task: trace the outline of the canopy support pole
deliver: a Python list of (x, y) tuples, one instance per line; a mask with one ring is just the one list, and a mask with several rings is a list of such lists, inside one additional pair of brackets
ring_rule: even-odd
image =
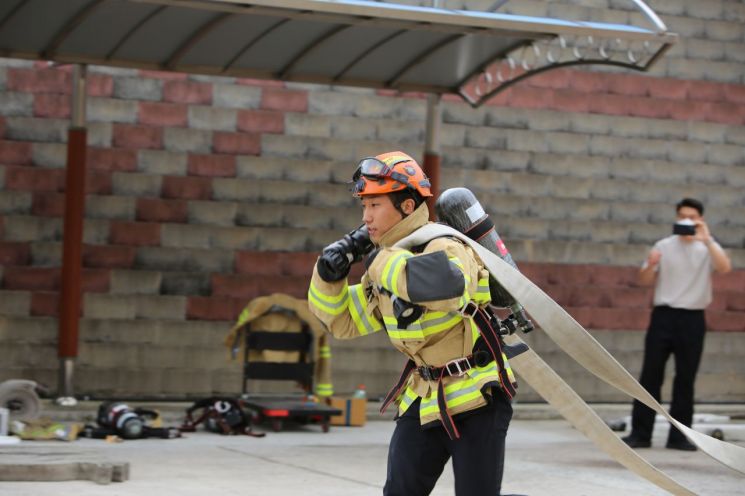
[(87, 70), (85, 65), (74, 65), (73, 70), (72, 115), (70, 127), (68, 131), (65, 196), (62, 266), (61, 275), (58, 332), (59, 379), (58, 386), (58, 402), (62, 404), (75, 404), (73, 383), (75, 360), (78, 354), (79, 319), (82, 305), (82, 247), (84, 219), (87, 141), (86, 118), (86, 74)]
[(430, 210), (430, 220), (435, 220), (435, 212), (434, 205), (439, 194), (440, 178), (440, 130), (442, 117), (441, 98), (440, 94), (430, 94), (427, 98), (426, 125), (425, 145), (423, 165), (423, 170), (428, 177), (431, 183), (431, 191), (433, 195), (427, 202)]

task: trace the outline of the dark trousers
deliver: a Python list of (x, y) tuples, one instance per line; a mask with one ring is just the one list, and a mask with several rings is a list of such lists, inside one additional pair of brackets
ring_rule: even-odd
[(456, 496), (499, 496), (503, 471), (506, 433), (512, 416), (512, 406), (500, 391), (494, 390), (494, 400), (488, 406), (454, 417), (461, 437), (456, 440), (450, 440), (442, 425), (422, 429), (419, 418), (419, 400), (412, 404), (402, 417), (398, 419), (389, 447), (387, 478), (383, 493), (386, 496), (424, 496), (430, 494), (450, 457), (453, 461)]
[[(645, 349), (640, 383), (659, 403), (666, 363), (671, 353), (675, 361), (675, 371), (670, 412), (671, 416), (683, 424), (690, 427), (692, 422), (694, 401), (694, 382), (702, 353), (706, 324), (703, 310), (689, 310), (658, 306), (653, 309), (645, 341)], [(645, 440), (651, 440), (656, 413), (651, 409), (638, 401), (634, 401), (632, 413), (632, 429), (631, 436)], [(667, 442), (677, 442), (684, 441), (685, 437), (678, 429), (671, 426)]]

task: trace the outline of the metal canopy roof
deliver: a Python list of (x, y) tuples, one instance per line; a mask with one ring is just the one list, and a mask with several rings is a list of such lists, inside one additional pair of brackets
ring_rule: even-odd
[(480, 12), (406, 6), (368, 1), (243, 0), (0, 0), (0, 56), (49, 60), (65, 63), (83, 63), (207, 74), (441, 93), (458, 93), (475, 106), (520, 79), (551, 68), (577, 64), (607, 64), (645, 70), (677, 39), (641, 0), (633, 0), (650, 21), (650, 28)]

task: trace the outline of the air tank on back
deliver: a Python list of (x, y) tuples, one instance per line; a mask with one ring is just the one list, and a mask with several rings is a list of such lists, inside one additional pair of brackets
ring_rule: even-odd
[[(468, 188), (459, 187), (448, 189), (442, 192), (436, 201), (435, 208), (437, 219), (464, 234), (519, 270), (508, 250), (496, 231), (494, 224), (474, 194)], [(496, 306), (510, 309), (518, 327), (524, 332), (528, 332), (533, 329), (532, 323), (528, 320), (523, 308), (499, 283), (494, 277), (490, 277), (490, 288), (492, 303)]]

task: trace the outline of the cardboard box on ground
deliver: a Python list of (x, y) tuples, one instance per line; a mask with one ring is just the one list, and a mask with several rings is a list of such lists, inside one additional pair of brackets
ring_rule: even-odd
[(343, 414), (336, 416), (330, 416), (330, 425), (353, 426), (364, 426), (366, 422), (366, 406), (367, 400), (364, 398), (338, 397), (330, 397), (327, 401), (330, 406), (341, 410)]

